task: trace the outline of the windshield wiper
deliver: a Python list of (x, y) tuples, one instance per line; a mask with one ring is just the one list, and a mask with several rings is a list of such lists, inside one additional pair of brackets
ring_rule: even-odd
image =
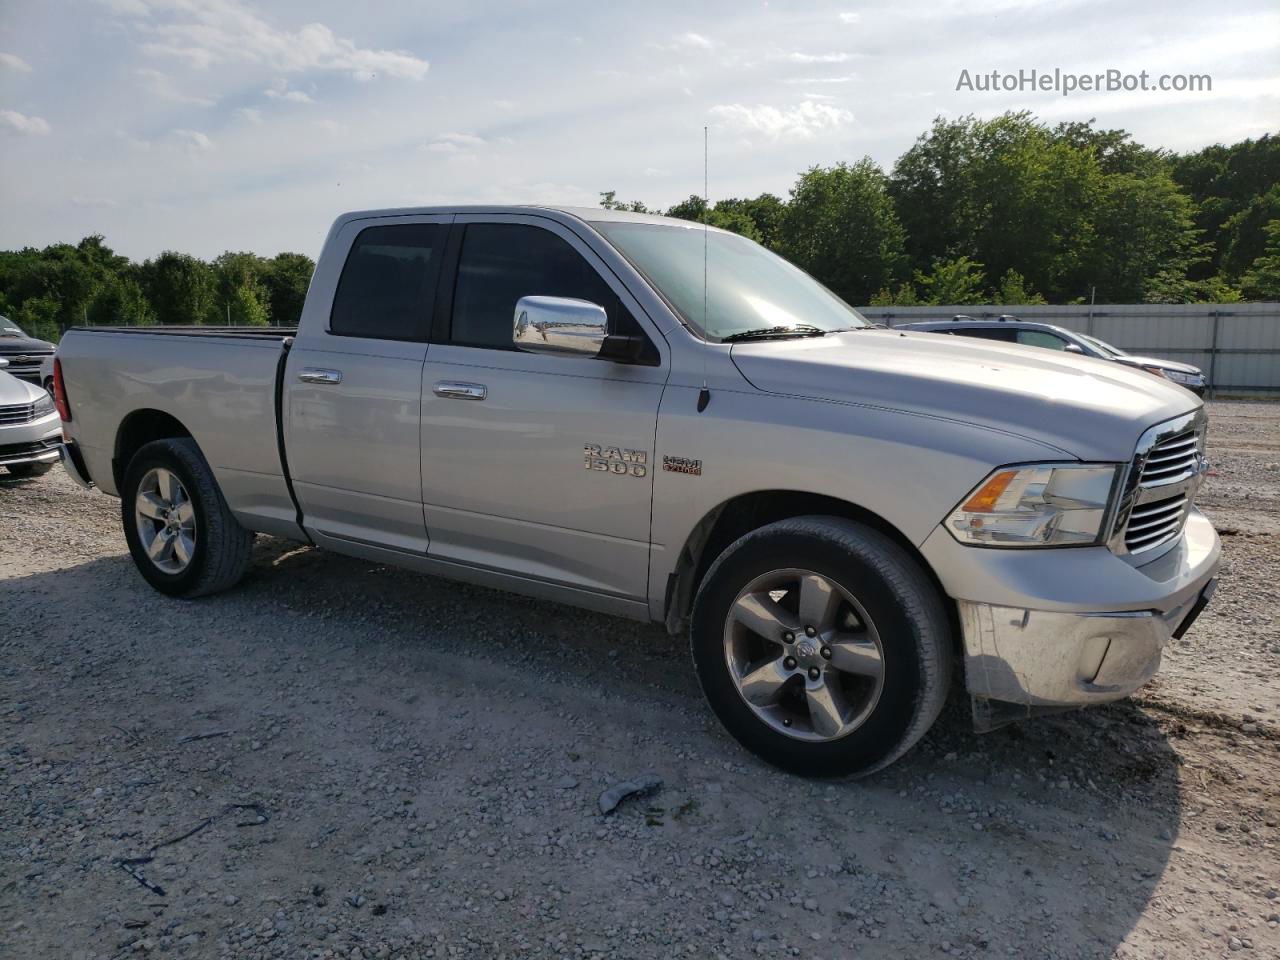
[(778, 326), (742, 331), (721, 337), (722, 342), (734, 342), (792, 337), (807, 337), (824, 336), (829, 331), (806, 324), (800, 324), (789, 326)]

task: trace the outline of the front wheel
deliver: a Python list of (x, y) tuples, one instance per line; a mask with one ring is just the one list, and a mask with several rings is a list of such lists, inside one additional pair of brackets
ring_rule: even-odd
[(121, 490), (122, 521), (129, 550), (140, 573), (154, 588), (166, 594), (190, 598), (230, 588), (241, 579), (249, 563), (253, 534), (239, 526), (224, 500), (209, 467), (194, 441), (188, 438), (158, 440), (142, 446), (129, 463)]
[(713, 709), (735, 739), (768, 762), (801, 775), (819, 777), (858, 777), (882, 768), (904, 754), (931, 726), (944, 704), (951, 670), (949, 622), (938, 590), (905, 549), (872, 528), (843, 518), (812, 516), (780, 521), (746, 535), (730, 546), (709, 569), (695, 600), (691, 633), (692, 652), (699, 679)]

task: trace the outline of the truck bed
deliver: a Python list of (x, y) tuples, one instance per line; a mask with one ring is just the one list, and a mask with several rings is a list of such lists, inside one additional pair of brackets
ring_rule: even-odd
[(293, 329), (277, 327), (73, 327), (64, 336), (57, 351), (80, 447), (93, 481), (107, 493), (116, 494), (123, 464), (117, 463), (117, 448), (130, 431), (147, 431), (151, 423), (175, 421), (198, 443), (239, 521), (249, 529), (298, 537), (297, 512), (288, 488), (278, 427), (280, 370)]

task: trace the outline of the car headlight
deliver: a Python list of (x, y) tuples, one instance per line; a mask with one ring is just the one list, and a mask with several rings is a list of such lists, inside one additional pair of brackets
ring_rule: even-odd
[(39, 418), (55, 412), (56, 408), (52, 397), (46, 393), (35, 401), (33, 411), (35, 417)]
[(1198, 375), (1165, 369), (1164, 374), (1171, 381), (1184, 385), (1198, 385), (1200, 378)]
[(1067, 464), (1039, 464), (999, 468), (987, 477), (946, 520), (945, 526), (961, 543), (1003, 547), (1033, 547), (1101, 544), (1121, 465)]

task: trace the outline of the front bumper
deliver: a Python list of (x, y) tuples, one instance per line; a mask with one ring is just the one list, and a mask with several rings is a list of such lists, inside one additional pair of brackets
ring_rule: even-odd
[(55, 462), (60, 458), (59, 447), (61, 440), (61, 421), (55, 412), (26, 423), (0, 426), (0, 466)]
[(1212, 595), (1220, 556), (1220, 541), (1206, 517), (1193, 508), (1180, 541), (1169, 551), (1140, 567), (1102, 547), (1053, 550), (994, 550), (960, 546), (943, 530), (936, 531), (922, 548), (948, 593), (957, 600), (962, 634), (966, 685), (975, 702), (975, 717), (981, 729), (997, 725), (1003, 719), (1037, 710), (1080, 706), (1122, 698), (1148, 681), (1158, 669), (1163, 649), (1172, 637), (1182, 635)]

